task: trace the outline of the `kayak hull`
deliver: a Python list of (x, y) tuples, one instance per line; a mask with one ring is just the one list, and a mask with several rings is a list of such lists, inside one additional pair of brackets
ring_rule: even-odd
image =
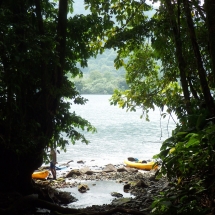
[(34, 172), (32, 175), (32, 178), (35, 179), (46, 179), (48, 177), (49, 173), (49, 171), (47, 170), (43, 171)]
[(136, 162), (129, 161), (126, 159), (125, 161), (124, 159), (124, 164), (125, 162), (126, 166), (134, 168), (136, 168), (144, 170), (148, 170), (157, 169), (157, 166), (152, 166), (156, 163), (154, 162), (150, 162), (146, 163)]

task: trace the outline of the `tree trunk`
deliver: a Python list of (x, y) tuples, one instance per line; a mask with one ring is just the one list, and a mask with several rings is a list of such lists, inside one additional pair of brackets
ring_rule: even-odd
[(209, 48), (211, 60), (212, 66), (212, 71), (214, 79), (213, 81), (214, 87), (215, 85), (215, 14), (214, 16), (215, 10), (215, 1), (213, 0), (205, 0), (205, 5), (206, 17), (206, 21), (208, 29), (208, 30)]
[(210, 91), (206, 77), (206, 72), (204, 69), (200, 52), (199, 47), (196, 38), (196, 36), (193, 21), (191, 16), (191, 12), (188, 1), (187, 0), (183, 0), (184, 8), (187, 21), (188, 29), (189, 34), (191, 42), (193, 48), (194, 54), (196, 61), (198, 72), (199, 77), (201, 86), (205, 101), (211, 117), (215, 116), (215, 111), (214, 102), (212, 97)]
[(1, 173), (0, 182), (0, 191), (3, 192), (17, 192), (21, 193), (25, 195), (27, 194), (31, 194), (33, 190), (32, 178), (32, 174), (36, 169), (42, 165), (43, 159), (43, 155), (42, 150), (37, 152), (34, 151), (36, 150), (29, 151), (29, 153), (24, 153), (26, 154), (21, 153), (20, 156), (15, 152), (9, 149), (2, 144), (1, 143), (0, 160), (0, 169)]
[(183, 55), (182, 48), (182, 44), (180, 36), (180, 28), (177, 24), (175, 17), (173, 8), (171, 2), (171, 0), (166, 0), (167, 11), (168, 11), (170, 21), (174, 36), (175, 43), (176, 47), (176, 57), (178, 64), (179, 69), (183, 93), (184, 94), (186, 110), (189, 115), (191, 114), (190, 101), (190, 97), (186, 75), (186, 66), (185, 61)]

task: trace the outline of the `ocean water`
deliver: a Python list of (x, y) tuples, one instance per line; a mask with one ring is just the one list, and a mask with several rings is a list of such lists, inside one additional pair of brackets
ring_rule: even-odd
[(123, 160), (129, 157), (133, 157), (141, 159), (152, 159), (153, 155), (158, 154), (162, 142), (170, 136), (172, 131), (176, 126), (173, 120), (170, 118), (161, 119), (158, 107), (155, 111), (150, 111), (149, 116), (150, 122), (147, 122), (144, 117), (140, 118), (141, 113), (140, 109), (135, 112), (129, 112), (116, 106), (111, 106), (109, 100), (112, 95), (82, 95), (89, 100), (86, 105), (71, 105), (71, 111), (75, 111), (79, 115), (91, 122), (97, 129), (97, 133), (92, 134), (87, 132), (85, 135), (90, 142), (88, 145), (78, 142), (74, 145), (72, 144), (68, 145), (66, 153), (62, 151), (58, 156), (58, 163), (74, 160), (73, 164), (77, 164), (77, 161), (82, 160), (84, 161), (86, 166), (103, 166), (110, 163), (115, 164), (123, 164)]

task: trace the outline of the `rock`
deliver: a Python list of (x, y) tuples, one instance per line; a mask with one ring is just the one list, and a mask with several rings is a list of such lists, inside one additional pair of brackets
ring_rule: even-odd
[(119, 198), (124, 196), (120, 193), (116, 192), (112, 192), (111, 195), (112, 196)]
[(75, 169), (71, 170), (71, 171), (67, 173), (65, 177), (68, 178), (69, 177), (73, 177), (73, 175), (75, 175), (80, 176), (81, 174), (79, 170), (80, 169)]
[(68, 204), (74, 202), (78, 201), (77, 200), (76, 198), (72, 196), (70, 192), (59, 192), (57, 197), (60, 199), (60, 203), (63, 204)]
[(122, 168), (118, 168), (117, 171), (118, 172), (122, 172), (127, 171), (125, 172), (129, 171), (124, 167), (120, 167)]
[(119, 206), (127, 203), (131, 201), (131, 198), (121, 198), (119, 199), (114, 199), (112, 202), (113, 205), (115, 206)]
[(77, 163), (82, 164), (86, 163), (82, 160), (78, 160), (80, 161), (77, 161)]
[(105, 173), (110, 172), (116, 172), (117, 170), (114, 165), (110, 164), (109, 164), (105, 166), (103, 170), (103, 172), (107, 172)]
[(130, 189), (131, 187), (132, 186), (128, 183), (129, 184), (125, 184), (123, 188), (125, 192), (126, 189), (126, 191)]
[(88, 189), (89, 191), (89, 189), (88, 185), (84, 184), (80, 184), (78, 187), (78, 191), (82, 193), (86, 192)]
[[(78, 183), (83, 180), (94, 180), (92, 181), (101, 180), (114, 180), (117, 182), (124, 184), (123, 191), (129, 193), (134, 197), (130, 198), (119, 198), (119, 197), (110, 204), (104, 205), (95, 205), (89, 208), (90, 212), (91, 208), (94, 213), (96, 208), (101, 211), (112, 209), (116, 207), (116, 205), (122, 205), (123, 208), (132, 209), (142, 211), (146, 214), (150, 214), (151, 209), (150, 207), (153, 201), (154, 197), (159, 195), (162, 190), (172, 186), (170, 181), (169, 183), (165, 176), (156, 179), (156, 175), (159, 171), (148, 171), (140, 170), (133, 168), (125, 167), (122, 165), (117, 165), (117, 166), (109, 164), (102, 171), (102, 167), (98, 167), (99, 170), (92, 170), (88, 167), (84, 167), (79, 170), (69, 170), (67, 175), (70, 173), (71, 178), (64, 179), (65, 181), (60, 179), (59, 174), (58, 176), (59, 180), (50, 181), (48, 180), (46, 181), (36, 180), (36, 184), (42, 184), (45, 186), (50, 186), (53, 188), (76, 187), (80, 186), (80, 192), (84, 193), (88, 191), (87, 187), (82, 186)], [(118, 169), (125, 169), (128, 171), (118, 171)], [(76, 180), (69, 180), (74, 178)], [(91, 185), (95, 187), (95, 184)], [(98, 196), (99, 199), (99, 193)]]
[(162, 190), (163, 190), (169, 187), (169, 182), (167, 182), (163, 185)]
[(127, 167), (125, 167), (127, 171), (128, 172), (132, 172), (133, 173), (138, 172), (138, 169)]
[(88, 171), (84, 173), (87, 175), (93, 175), (95, 173), (91, 170)]
[(87, 166), (86, 166), (82, 168), (81, 167), (80, 172), (84, 174), (88, 171), (90, 171), (90, 168)]
[(144, 188), (148, 187), (148, 185), (144, 180), (140, 180), (138, 181), (137, 181), (135, 186)]
[(142, 173), (138, 171), (136, 175), (137, 180), (138, 179), (142, 179), (143, 178), (143, 174)]
[(155, 175), (153, 175), (149, 177), (150, 182), (151, 181), (155, 181), (154, 182), (159, 181), (159, 179), (157, 179)]

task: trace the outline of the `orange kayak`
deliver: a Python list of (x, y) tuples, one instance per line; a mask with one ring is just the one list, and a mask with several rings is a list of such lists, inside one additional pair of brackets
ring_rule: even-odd
[(47, 170), (43, 171), (34, 172), (32, 175), (32, 178), (35, 179), (46, 179), (48, 177), (49, 173), (49, 171)]

